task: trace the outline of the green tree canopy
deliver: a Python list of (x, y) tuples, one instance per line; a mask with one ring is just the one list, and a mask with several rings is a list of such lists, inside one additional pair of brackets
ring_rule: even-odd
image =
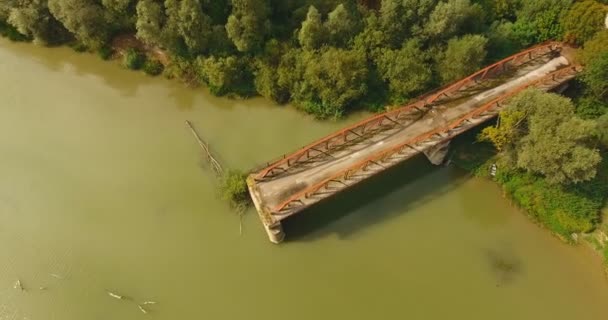
[(318, 97), (322, 115), (336, 117), (341, 115), (349, 104), (360, 98), (367, 92), (366, 79), (368, 70), (365, 56), (362, 52), (332, 48), (328, 48), (321, 53), (307, 56), (307, 60), (305, 62), (306, 68), (304, 72), (304, 78), (305, 86), (310, 86), (314, 93), (314, 96)]
[(324, 25), (323, 25), (321, 16), (317, 9), (313, 6), (310, 6), (305, 20), (303, 22), (298, 34), (298, 39), (301, 46), (306, 50), (314, 50), (320, 48), (324, 42), (326, 37), (326, 33)]
[(177, 17), (178, 30), (186, 45), (192, 53), (201, 53), (206, 51), (212, 30), (211, 27), (211, 20), (202, 10), (200, 0), (182, 0), (178, 12), (177, 11), (178, 19)]
[(239, 83), (240, 79), (242, 76), (242, 67), (237, 58), (233, 56), (225, 57), (216, 57), (212, 56), (207, 58), (199, 58), (197, 62), (202, 71), (203, 77), (212, 92), (217, 95), (225, 94), (227, 89), (234, 86)]
[(42, 44), (54, 43), (64, 39), (68, 36), (67, 30), (55, 18), (49, 11), (47, 0), (39, 0), (23, 1), (14, 2), (6, 21), (13, 26), (22, 34), (30, 37)]
[(265, 36), (270, 27), (269, 22), (267, 19), (270, 12), (268, 0), (232, 0), (232, 13), (229, 17), (226, 26), (227, 33), (229, 37), (233, 42), (237, 49), (242, 52), (248, 52), (257, 49), (261, 46)]
[(479, 4), (473, 4), (468, 0), (449, 0), (446, 2), (440, 2), (431, 13), (429, 20), (426, 24), (424, 30), (427, 35), (434, 38), (448, 39), (459, 34), (475, 30), (467, 30), (467, 26), (472, 26), (477, 23), (479, 23), (484, 19), (482, 9)]
[(593, 0), (585, 0), (583, 1), (575, 2), (569, 10), (565, 12), (561, 19), (565, 34), (564, 38), (568, 41), (581, 44), (593, 37), (594, 34), (604, 28), (604, 20), (608, 11), (608, 7)]
[(341, 47), (345, 47), (359, 30), (359, 24), (351, 11), (346, 9), (345, 5), (341, 4), (328, 14), (328, 18), (324, 25), (328, 33), (329, 40), (334, 46)]
[(560, 18), (565, 10), (569, 8), (573, 0), (535, 0), (533, 1), (521, 1), (522, 6), (516, 13), (517, 19), (514, 28), (521, 42), (524, 46), (528, 46), (532, 44), (552, 39), (561, 39), (563, 34), (563, 29), (560, 23)]
[(142, 0), (138, 2), (136, 9), (137, 15), (136, 27), (137, 31), (136, 36), (141, 40), (149, 44), (165, 47), (163, 39), (163, 26), (165, 22), (165, 17), (162, 5), (154, 0)]
[(598, 150), (593, 148), (597, 127), (596, 122), (591, 120), (582, 120), (574, 115), (574, 106), (570, 100), (555, 94), (547, 93), (533, 89), (528, 89), (509, 100), (507, 106), (500, 114), (500, 125), (494, 129), (485, 129), (480, 138), (492, 141), (496, 147), (511, 159), (511, 163), (520, 168), (534, 173), (541, 174), (551, 183), (560, 184), (577, 183), (593, 179), (596, 175), (601, 158)]
[(417, 35), (421, 33), (424, 26), (427, 22), (430, 14), (439, 2), (439, 0), (382, 0), (379, 15), (379, 20), (382, 30), (386, 35), (389, 44), (388, 46), (393, 48), (401, 45), (405, 39), (412, 35)]
[(50, 11), (56, 19), (60, 21), (67, 30), (74, 34), (76, 38), (89, 47), (96, 48), (101, 46), (106, 42), (109, 35), (109, 31), (106, 24), (104, 9), (96, 0), (48, 0), (48, 6)]
[(590, 92), (597, 100), (608, 102), (608, 47), (604, 52), (589, 62), (583, 72), (582, 79)]
[(446, 51), (440, 57), (437, 68), (440, 77), (444, 83), (450, 82), (464, 77), (480, 69), (483, 63), (487, 53), (485, 48), (487, 44), (488, 40), (484, 37), (480, 35), (466, 35), (460, 38), (456, 38), (449, 40)]
[(592, 61), (597, 59), (608, 50), (608, 30), (603, 30), (603, 31), (596, 33), (594, 37), (585, 43), (581, 55), (581, 59), (583, 64), (588, 64), (592, 63)]
[(426, 89), (432, 78), (432, 73), (430, 65), (426, 61), (428, 57), (421, 49), (419, 41), (415, 40), (409, 40), (401, 49), (397, 50), (385, 48), (381, 52), (378, 57), (377, 62), (378, 70), (384, 80), (388, 82), (391, 95), (395, 101), (401, 102), (410, 99), (412, 95)]
[(606, 149), (607, 147), (608, 149), (608, 113), (606, 113), (598, 119), (598, 132), (600, 141)]

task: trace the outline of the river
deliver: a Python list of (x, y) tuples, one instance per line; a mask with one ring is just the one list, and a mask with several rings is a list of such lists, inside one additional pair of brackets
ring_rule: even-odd
[[(309, 142), (363, 116), (354, 116), (342, 122), (318, 122), (288, 107), (274, 106), (262, 99), (234, 100), (213, 97), (201, 89), (189, 89), (178, 83), (125, 70), (117, 64), (62, 48), (43, 48), (27, 44), (15, 44), (1, 39), (0, 52), (0, 320), (205, 319), (496, 319), (605, 319), (608, 285), (597, 257), (587, 248), (567, 246), (535, 225), (503, 198), (498, 187), (488, 181), (472, 178), (452, 167), (436, 168), (420, 157), (286, 223), (287, 241), (280, 245), (270, 244), (253, 208), (241, 219), (217, 196), (215, 177), (201, 159), (200, 149), (183, 122), (190, 119), (227, 167), (245, 170)], [(159, 303), (144, 305), (149, 314), (141, 313), (136, 304), (151, 300)], [(110, 297), (105, 290), (129, 297), (121, 301)], [(25, 290), (13, 288), (18, 279)]]

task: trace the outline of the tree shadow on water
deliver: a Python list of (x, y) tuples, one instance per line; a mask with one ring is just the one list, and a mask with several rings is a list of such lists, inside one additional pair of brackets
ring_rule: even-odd
[(470, 178), (464, 171), (453, 168), (442, 168), (431, 165), (423, 155), (419, 155), (366, 180), (334, 196), (325, 199), (316, 205), (282, 222), (288, 241), (313, 241), (334, 235), (341, 239), (347, 239), (372, 226), (414, 211), (419, 207), (455, 189)]

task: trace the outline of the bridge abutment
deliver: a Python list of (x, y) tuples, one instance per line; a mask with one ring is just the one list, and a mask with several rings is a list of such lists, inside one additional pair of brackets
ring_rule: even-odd
[(438, 144), (429, 148), (423, 152), (427, 158), (432, 164), (436, 165), (440, 165), (444, 162), (449, 150), (449, 147), (451, 140), (446, 141)]

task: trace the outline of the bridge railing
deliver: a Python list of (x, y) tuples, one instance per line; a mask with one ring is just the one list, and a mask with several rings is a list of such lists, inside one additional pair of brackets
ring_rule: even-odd
[(343, 182), (348, 180), (352, 175), (361, 170), (365, 170), (368, 166), (381, 163), (406, 149), (414, 149), (414, 145), (421, 143), (435, 136), (439, 136), (442, 140), (452, 138), (452, 136), (443, 137), (442, 134), (458, 128), (470, 119), (481, 116), (486, 112), (496, 107), (499, 107), (501, 102), (530, 87), (542, 85), (551, 81), (560, 83), (559, 78), (566, 76), (570, 76), (581, 71), (581, 66), (570, 66), (553, 72), (533, 82), (522, 85), (510, 92), (497, 98), (466, 114), (460, 118), (448, 124), (411, 139), (390, 149), (381, 151), (355, 164), (320, 182), (297, 193), (275, 207), (272, 211), (274, 214), (290, 209), (292, 204), (297, 203), (303, 204), (302, 198), (308, 198), (319, 192), (319, 190), (328, 188), (330, 183), (339, 183), (346, 187), (350, 186)]
[(395, 124), (402, 114), (407, 114), (414, 110), (420, 110), (431, 105), (442, 97), (447, 96), (461, 89), (472, 82), (477, 82), (485, 79), (489, 76), (494, 76), (505, 71), (507, 67), (517, 67), (538, 57), (560, 50), (564, 44), (557, 42), (547, 42), (515, 54), (486, 67), (467, 77), (442, 88), (420, 96), (416, 102), (370, 117), (318, 140), (302, 148), (271, 163), (253, 177), (258, 181), (273, 177), (277, 174), (287, 171), (292, 165), (321, 154), (326, 154), (332, 148), (343, 144), (359, 137), (370, 130), (383, 126), (385, 122)]

